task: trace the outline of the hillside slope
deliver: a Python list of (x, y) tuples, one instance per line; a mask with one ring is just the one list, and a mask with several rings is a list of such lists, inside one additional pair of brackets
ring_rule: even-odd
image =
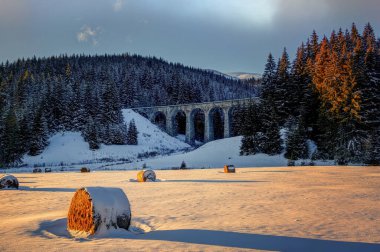
[(170, 136), (159, 129), (156, 125), (152, 124), (149, 120), (129, 109), (123, 111), (124, 122), (127, 123), (134, 119), (139, 132), (138, 137), (138, 146), (126, 145), (101, 145), (100, 150), (91, 151), (88, 145), (79, 132), (63, 132), (53, 135), (49, 140), (50, 144), (39, 156), (32, 156), (24, 155), (23, 162), (29, 166), (40, 165), (58, 165), (63, 164), (68, 165), (75, 164), (102, 163), (116, 161), (132, 161), (146, 154), (155, 155), (169, 153), (187, 149), (189, 145), (177, 139)]

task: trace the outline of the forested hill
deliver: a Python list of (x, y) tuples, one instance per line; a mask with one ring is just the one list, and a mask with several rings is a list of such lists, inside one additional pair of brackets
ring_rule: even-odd
[(0, 64), (0, 163), (11, 163), (18, 160), (22, 154), (27, 153), (34, 155), (38, 154), (47, 144), (46, 140), (49, 135), (59, 130), (80, 130), (93, 148), (97, 148), (99, 143), (112, 144), (125, 144), (125, 127), (122, 123), (121, 108), (144, 106), (189, 103), (250, 97), (255, 95), (255, 89), (251, 82), (244, 82), (215, 74), (211, 71), (197, 69), (167, 62), (161, 59), (124, 54), (120, 55), (88, 56), (80, 55), (43, 58), (35, 58)]
[[(337, 164), (360, 163), (380, 165), (380, 39), (376, 36), (373, 27), (368, 23), (361, 34), (354, 23), (349, 30), (332, 31), (330, 37), (324, 36), (320, 39), (315, 31), (306, 42), (299, 46), (292, 64), (285, 48), (277, 64), (273, 56), (269, 54), (262, 79), (261, 103), (259, 107), (252, 105), (246, 114), (242, 116), (247, 122), (242, 130), (244, 137), (242, 141), (242, 154), (254, 154), (260, 152), (271, 154), (278, 154), (283, 152), (280, 134), (280, 129), (287, 129), (285, 157), (291, 160), (304, 159), (311, 155), (315, 159), (324, 159), (335, 160)], [(313, 140), (318, 148), (310, 154), (307, 140)]]

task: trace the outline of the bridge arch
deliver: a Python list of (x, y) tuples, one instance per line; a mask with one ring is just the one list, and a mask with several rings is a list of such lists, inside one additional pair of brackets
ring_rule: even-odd
[(207, 136), (208, 134), (208, 139), (206, 140), (210, 141), (218, 139), (222, 139), (224, 136), (224, 129), (225, 127), (224, 122), (225, 114), (224, 110), (220, 107), (219, 106), (215, 106), (208, 111), (208, 125), (206, 131), (208, 131)]
[(173, 136), (182, 135), (186, 136), (186, 127), (187, 117), (185, 111), (184, 111), (180, 109), (176, 109), (169, 115), (170, 119), (170, 121), (172, 129), (172, 134)]
[(196, 141), (201, 142), (205, 142), (205, 122), (206, 114), (203, 109), (199, 108), (195, 108), (191, 110), (189, 118), (189, 129), (188, 142), (193, 143)]
[(164, 112), (158, 111), (154, 113), (151, 118), (151, 121), (161, 129), (165, 131), (167, 130), (167, 124), (166, 126), (167, 117)]

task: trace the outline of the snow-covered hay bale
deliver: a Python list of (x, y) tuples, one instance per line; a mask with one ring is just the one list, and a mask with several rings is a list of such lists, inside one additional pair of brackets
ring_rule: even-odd
[(19, 183), (17, 178), (12, 175), (7, 174), (0, 177), (0, 189), (9, 189), (13, 188), (18, 189), (19, 187)]
[(225, 165), (224, 168), (224, 172), (227, 173), (235, 173), (236, 172), (235, 167), (234, 165)]
[(68, 214), (67, 228), (71, 235), (75, 237), (87, 237), (99, 233), (104, 233), (111, 229), (116, 229), (120, 228), (128, 230), (130, 225), (131, 217), (130, 203), (126, 195), (121, 189), (117, 188), (89, 187), (78, 189), (72, 198)]
[(40, 168), (34, 168), (33, 171), (33, 173), (41, 173), (42, 171), (42, 169)]
[(140, 171), (137, 175), (137, 178), (138, 182), (151, 182), (156, 181), (156, 175), (154, 171), (152, 170), (144, 170)]
[(82, 167), (80, 171), (82, 172), (80, 173), (85, 173), (90, 172), (90, 169), (86, 167)]

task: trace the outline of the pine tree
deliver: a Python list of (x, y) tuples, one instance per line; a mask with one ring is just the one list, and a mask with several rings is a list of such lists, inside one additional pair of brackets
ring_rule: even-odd
[(87, 124), (82, 134), (84, 138), (85, 141), (87, 141), (91, 150), (95, 150), (100, 148), (99, 130), (96, 124), (91, 116), (90, 116), (88, 120)]
[(376, 43), (375, 39), (375, 35), (372, 28), (370, 24), (367, 24), (363, 35), (363, 39), (365, 43), (366, 50), (364, 58), (364, 81), (359, 83), (359, 87), (361, 94), (361, 107), (360, 114), (363, 124), (371, 131), (376, 130), (380, 125), (380, 111), (379, 107), (380, 101), (380, 55), (379, 48)]
[(48, 144), (48, 133), (46, 121), (44, 119), (42, 115), (42, 111), (43, 110), (39, 109), (33, 123), (31, 134), (30, 144), (28, 154), (32, 156), (35, 156), (41, 153)]
[(25, 116), (20, 120), (19, 126), (20, 130), (19, 133), (19, 138), (20, 144), (21, 142), (20, 148), (22, 148), (22, 152), (24, 153), (28, 151), (30, 147), (30, 142), (32, 137), (32, 133), (30, 127), (28, 118)]
[(365, 157), (364, 162), (369, 165), (375, 165), (379, 166), (380, 164), (380, 128), (376, 129), (378, 130), (373, 130), (370, 134), (369, 143), (369, 147), (365, 150), (367, 150)]
[(273, 57), (271, 53), (268, 56), (264, 71), (262, 78), (262, 82), (261, 86), (262, 86), (261, 98), (266, 100), (273, 99), (273, 93), (275, 89), (276, 71), (276, 64)]
[(240, 150), (240, 155), (250, 155), (258, 153), (265, 153), (271, 155), (279, 154), (282, 150), (282, 142), (280, 134), (280, 128), (277, 122), (276, 117), (272, 104), (262, 103), (260, 108), (261, 112), (259, 114), (257, 108), (253, 103), (247, 110), (247, 119), (244, 131), (241, 145)]
[(135, 123), (134, 119), (132, 119), (129, 124), (128, 128), (127, 137), (127, 144), (130, 145), (138, 145), (138, 132)]
[(275, 114), (274, 110), (269, 107), (268, 105), (263, 108), (262, 113), (262, 131), (264, 135), (262, 138), (266, 140), (262, 145), (262, 152), (271, 155), (281, 154), (283, 148), (282, 145), (282, 141), (280, 133), (280, 127), (278, 123), (275, 118)]
[(314, 62), (319, 51), (320, 46), (319, 42), (319, 38), (315, 30), (313, 30), (312, 34), (306, 45), (307, 51), (307, 57), (313, 62)]
[(306, 49), (303, 43), (297, 50), (296, 58), (293, 63), (291, 73), (291, 97), (289, 97), (290, 111), (291, 116), (297, 116), (301, 115), (305, 117), (314, 117), (311, 115), (315, 109), (316, 105), (315, 96), (313, 95), (313, 91), (310, 85), (311, 83), (311, 77), (309, 71), (308, 72)]
[(289, 74), (290, 66), (289, 57), (287, 53), (286, 48), (284, 48), (281, 58), (277, 67), (276, 80), (273, 102), (274, 102), (274, 107), (276, 115), (279, 117), (278, 123), (283, 124), (288, 117), (290, 116), (291, 112), (291, 100), (293, 95), (292, 92), (293, 92), (290, 79), (290, 72)]
[(295, 123), (297, 124), (290, 128), (290, 131), (287, 137), (286, 151), (284, 156), (288, 159), (293, 160), (303, 159), (308, 158), (309, 155), (307, 143), (307, 139), (306, 132), (304, 126), (302, 122), (297, 122)]
[(20, 139), (19, 130), (19, 124), (15, 112), (14, 108), (11, 108), (8, 112), (4, 121), (4, 125), (2, 141), (1, 158), (0, 163), (7, 165), (18, 164), (21, 160), (22, 152), (22, 148), (19, 147), (19, 137)]

